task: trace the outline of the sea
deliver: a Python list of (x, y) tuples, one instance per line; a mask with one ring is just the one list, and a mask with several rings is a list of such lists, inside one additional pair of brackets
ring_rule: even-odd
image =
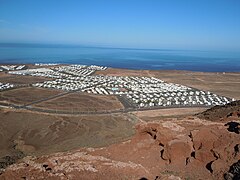
[(45, 63), (81, 64), (87, 65), (91, 65), (91, 64), (116, 68), (138, 69), (161, 70), (184, 70), (210, 72), (240, 72), (240, 52), (212, 51), (188, 50), (164, 49), (145, 49), (123, 48), (92, 47), (72, 45), (27, 44), (16, 44), (2, 43), (0, 46), (0, 64), (22, 64)]

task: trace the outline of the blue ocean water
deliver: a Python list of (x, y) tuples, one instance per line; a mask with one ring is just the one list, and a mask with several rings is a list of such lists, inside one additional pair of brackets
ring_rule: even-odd
[(163, 70), (185, 70), (211, 72), (240, 72), (240, 53), (232, 52), (206, 51), (175, 50), (163, 49), (138, 49), (116, 48), (86, 47), (81, 46), (59, 45), (28, 44), (0, 44), (0, 63), (17, 63), (21, 64), (26, 63), (56, 63), (79, 64), (84, 64), (88, 65), (92, 64), (105, 66), (119, 68), (140, 69)]

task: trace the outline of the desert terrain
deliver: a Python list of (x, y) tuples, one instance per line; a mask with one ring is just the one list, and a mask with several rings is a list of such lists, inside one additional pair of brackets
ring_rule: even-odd
[[(0, 179), (103, 179), (160, 179), (232, 179), (237, 176), (238, 160), (240, 160), (239, 147), (239, 140), (240, 106), (239, 101), (229, 105), (212, 107), (209, 111), (209, 107), (185, 107), (142, 110), (140, 109), (128, 110), (122, 99), (114, 95), (100, 95), (90, 94), (76, 90), (67, 92), (62, 90), (42, 88), (31, 86), (32, 83), (42, 82), (52, 78), (29, 76), (9, 75), (5, 73), (0, 73), (0, 82), (18, 84), (16, 88), (0, 91)], [(93, 75), (138, 76), (155, 77), (171, 83), (181, 84), (198, 89), (211, 92), (231, 98), (240, 99), (240, 73), (208, 73), (184, 71), (158, 71), (115, 69), (109, 68), (103, 71), (96, 71)]]
[(61, 91), (55, 90), (42, 89), (30, 87), (20, 87), (22, 88), (18, 88), (6, 91), (0, 92), (0, 102), (2, 103), (6, 103), (20, 105), (25, 105), (30, 103), (36, 101), (50, 97), (62, 93)]
[[(239, 101), (228, 105), (211, 109), (195, 116), (190, 116), (182, 118), (169, 118), (148, 122), (141, 121), (135, 126), (136, 130), (136, 134), (129, 140), (123, 142), (100, 148), (83, 148), (71, 151), (40, 156), (41, 157), (28, 156), (23, 158), (16, 164), (11, 165), (4, 171), (0, 177), (4, 179), (18, 178), (29, 179), (180, 179), (239, 179), (240, 155), (239, 151), (240, 117)], [(205, 121), (204, 117), (209, 115), (212, 116)], [(218, 113), (217, 120), (214, 114)]]
[(104, 112), (116, 110), (123, 109), (124, 107), (119, 101), (116, 96), (108, 96), (100, 95), (102, 96), (96, 95), (91, 95), (83, 93), (73, 93), (64, 96), (40, 103), (39, 103), (33, 106), (35, 107), (39, 107), (40, 108), (53, 110), (62, 111), (83, 112), (90, 112), (88, 113), (95, 112)]
[(19, 110), (19, 111), (8, 109), (1, 109), (0, 114), (0, 129), (1, 127), (0, 135), (1, 139), (0, 148), (0, 157), (12, 156), (14, 157), (19, 154), (30, 155), (40, 155), (70, 150), (82, 147), (100, 147), (128, 139), (134, 132), (133, 126), (136, 120), (129, 115), (125, 114), (94, 115), (76, 116), (68, 116), (52, 115), (41, 113), (31, 112)]

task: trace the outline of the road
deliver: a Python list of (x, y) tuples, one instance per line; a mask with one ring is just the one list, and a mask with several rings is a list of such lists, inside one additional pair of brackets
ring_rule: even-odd
[[(72, 112), (74, 111), (65, 111), (57, 110), (45, 109), (34, 107), (32, 107), (32, 105), (57, 98), (73, 93), (81, 91), (83, 89), (77, 89), (77, 90), (65, 92), (52, 96), (42, 99), (23, 105), (7, 104), (8, 105), (4, 104), (1, 107), (7, 108), (22, 109), (39, 112), (51, 113), (52, 114), (66, 114), (71, 115), (69, 114), (75, 115), (80, 114), (78, 115), (87, 114), (91, 114), (95, 115), (102, 114), (123, 113), (133, 112), (137, 111), (154, 110), (161, 109), (180, 108), (187, 108), (206, 107), (211, 107), (213, 106), (199, 105), (191, 105), (183, 106), (185, 105), (171, 106), (157, 106), (141, 108), (136, 107), (136, 106), (129, 101), (128, 101), (124, 95), (122, 96), (117, 96), (117, 97), (124, 107), (124, 109), (119, 110), (107, 111), (91, 112), (87, 111), (83, 112), (78, 111)], [(96, 86), (102, 84), (100, 83), (98, 84), (94, 85)], [(84, 87), (87, 88), (89, 87)]]
[(102, 115), (107, 114), (124, 113), (140, 111), (153, 110), (162, 109), (181, 108), (195, 108), (199, 107), (200, 108), (204, 107), (209, 108), (214, 106), (193, 105), (195, 106), (164, 106), (166, 107), (161, 106), (157, 106), (145, 108), (129, 108), (118, 110), (108, 111), (104, 111), (94, 112), (86, 111), (82, 112), (78, 111), (72, 112), (74, 111), (67, 111), (55, 110), (38, 108), (30, 106), (22, 106), (11, 104), (7, 104), (9, 105), (4, 105), (0, 107), (5, 108), (10, 108), (28, 110), (38, 112), (48, 113), (52, 114), (61, 115)]

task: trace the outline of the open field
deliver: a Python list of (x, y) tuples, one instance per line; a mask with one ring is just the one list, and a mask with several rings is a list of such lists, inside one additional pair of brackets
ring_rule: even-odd
[(43, 82), (49, 80), (51, 80), (51, 78), (40, 77), (26, 76), (20, 76), (8, 74), (2, 73), (0, 73), (0, 82), (3, 83), (8, 83), (17, 85), (30, 84), (36, 83), (39, 82)]
[(22, 88), (14, 89), (6, 91), (0, 92), (0, 102), (5, 103), (15, 104), (19, 105), (23, 105), (45, 98), (61, 93), (62, 92), (58, 90), (44, 89), (37, 88), (31, 87), (25, 87), (27, 88)]
[(132, 112), (133, 114), (142, 120), (147, 121), (151, 121), (160, 120), (164, 118), (172, 118), (185, 116), (189, 116), (194, 115), (198, 113), (200, 113), (206, 110), (208, 108), (202, 107), (204, 108), (180, 108), (162, 109), (152, 110), (140, 111)]
[(44, 109), (60, 111), (77, 112), (93, 112), (110, 111), (122, 109), (124, 109), (123, 105), (120, 102), (116, 96), (115, 96), (93, 95), (85, 93), (73, 93), (61, 97), (46, 101), (34, 105), (34, 107), (36, 107)]
[(26, 155), (30, 154), (37, 155), (70, 150), (81, 147), (99, 147), (124, 140), (134, 134), (133, 124), (135, 123), (131, 116), (124, 114), (90, 116), (59, 116), (40, 113), (35, 113), (24, 111), (16, 111), (8, 109), (0, 109), (0, 157), (2, 157), (18, 151), (22, 152)]
[(208, 91), (210, 91), (219, 95), (226, 96), (231, 98), (240, 99), (240, 95), (239, 91), (240, 87), (240, 73), (218, 73), (190, 72), (172, 71), (170, 74), (167, 70), (166, 72), (162, 71), (155, 71), (151, 72), (154, 76), (168, 82), (177, 83), (192, 87), (203, 90)]
[(149, 71), (150, 70), (138, 70), (122, 69), (113, 68), (109, 68), (104, 71), (98, 71), (93, 74), (97, 75), (101, 75), (116, 76), (150, 76)]

